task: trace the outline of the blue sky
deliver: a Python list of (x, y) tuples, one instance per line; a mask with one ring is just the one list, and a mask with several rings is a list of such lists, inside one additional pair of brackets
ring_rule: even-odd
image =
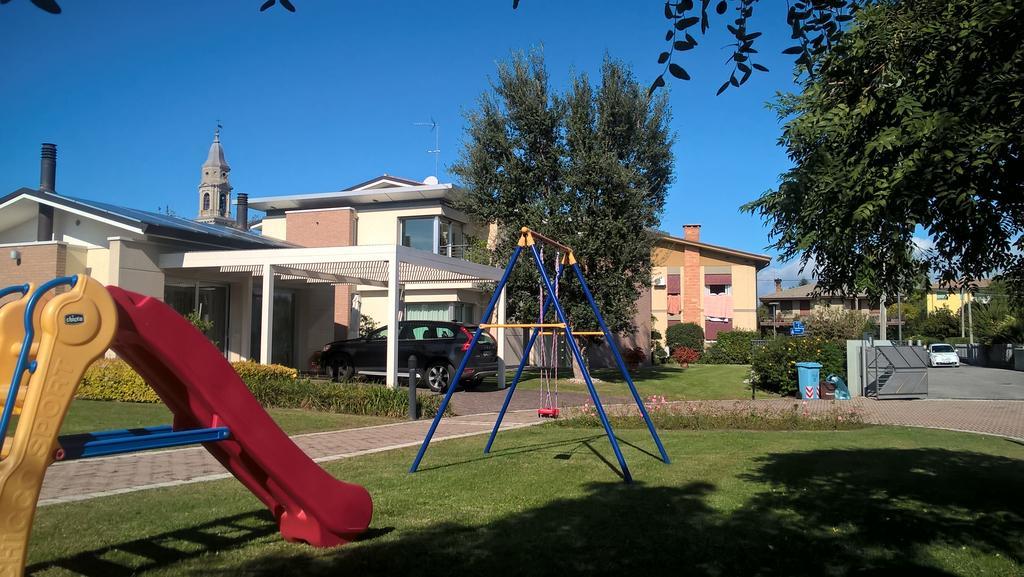
[[(219, 118), (234, 190), (256, 196), (336, 190), (385, 172), (418, 180), (434, 172), (433, 134), (413, 123), (435, 119), (440, 126), (441, 180), (450, 180), (446, 167), (458, 158), (464, 131), (463, 112), (472, 108), (494, 75), (495, 63), (515, 51), (542, 45), (553, 84), (561, 90), (575, 71), (597, 76), (605, 53), (626, 61), (645, 85), (662, 70), (656, 62), (667, 26), (660, 2), (549, 2), (522, 0), (519, 10), (511, 10), (511, 0), (431, 2), (336, 2), (293, 0), (299, 11), (293, 14), (277, 7), (260, 14), (258, 0), (127, 2), (61, 2), (65, 13), (55, 17), (34, 8), (28, 0), (16, 0), (0, 8), (0, 151), (0, 193), (38, 184), (38, 143), (55, 141), (59, 148), (57, 187), (61, 193), (151, 210), (169, 206), (180, 215), (194, 215), (200, 169)], [(765, 104), (777, 91), (793, 89), (791, 59), (779, 53), (789, 43), (782, 3), (762, 3), (750, 29), (762, 31), (759, 62), (772, 69), (716, 98), (715, 90), (728, 76), (723, 16), (698, 48), (679, 60), (694, 80), (669, 83), (677, 166), (661, 228), (679, 235), (683, 223), (702, 223), (704, 241), (764, 253), (768, 232), (758, 218), (739, 213), (738, 206), (774, 186), (789, 163), (777, 142), (781, 125)], [(793, 266), (781, 268), (781, 277), (797, 279)]]

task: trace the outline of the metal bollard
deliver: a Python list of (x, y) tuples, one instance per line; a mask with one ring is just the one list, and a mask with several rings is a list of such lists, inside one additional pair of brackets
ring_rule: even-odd
[(418, 420), (417, 399), (416, 389), (418, 384), (419, 376), (417, 368), (417, 359), (416, 355), (410, 355), (408, 362), (408, 390), (409, 420)]

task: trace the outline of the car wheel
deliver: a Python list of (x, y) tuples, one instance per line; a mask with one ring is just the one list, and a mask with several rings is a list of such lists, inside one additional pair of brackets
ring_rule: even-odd
[(426, 367), (424, 376), (426, 383), (432, 392), (438, 393), (443, 392), (448, 388), (454, 371), (452, 366), (446, 362), (442, 361), (434, 361)]
[(350, 380), (354, 372), (354, 368), (350, 359), (346, 356), (342, 356), (332, 364), (332, 380), (336, 382)]

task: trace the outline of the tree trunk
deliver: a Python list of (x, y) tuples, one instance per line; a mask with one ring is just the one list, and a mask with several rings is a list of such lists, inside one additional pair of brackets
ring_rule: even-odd
[[(574, 378), (579, 382), (584, 382), (583, 375), (581, 368), (576, 362), (574, 357), (570, 354), (570, 359), (573, 371)], [(588, 349), (585, 338), (574, 337), (580, 350), (582, 358), (587, 362), (587, 351)], [(589, 365), (588, 370), (589, 372)]]

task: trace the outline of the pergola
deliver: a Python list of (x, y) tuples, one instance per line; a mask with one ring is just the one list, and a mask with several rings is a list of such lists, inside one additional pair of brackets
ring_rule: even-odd
[[(301, 279), (313, 283), (366, 285), (388, 289), (388, 327), (397, 327), (399, 322), (401, 288), (403, 284), (433, 284), (491, 282), (501, 280), (502, 269), (396, 245), (368, 245), (364, 246), (211, 251), (197, 251), (162, 255), (159, 264), (162, 269), (205, 269), (228, 273), (247, 273), (262, 279), (261, 323), (260, 362), (267, 364), (271, 360), (274, 298), (265, 296), (274, 294), (275, 279)], [(388, 330), (386, 384), (397, 386), (399, 358), (397, 329)], [(498, 328), (495, 335), (499, 360), (498, 381), (500, 387), (504, 384), (504, 360), (506, 349), (505, 329)], [(505, 295), (503, 290), (497, 308), (497, 324), (505, 322)]]

